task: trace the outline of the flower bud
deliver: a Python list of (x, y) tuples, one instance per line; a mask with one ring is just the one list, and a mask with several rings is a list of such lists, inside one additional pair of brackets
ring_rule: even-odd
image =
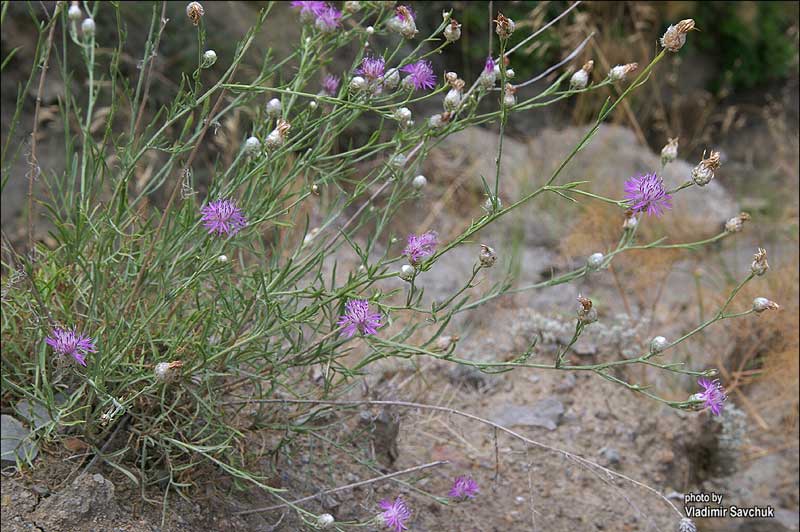
[(593, 61), (591, 60), (584, 64), (582, 68), (573, 74), (570, 80), (570, 86), (572, 89), (576, 89), (580, 90), (585, 88), (588, 85), (590, 74), (593, 68)]
[(367, 26), (365, 30), (368, 35), (370, 35), (374, 34), (374, 30), (375, 31), (373, 26)]
[(386, 89), (391, 90), (395, 89), (398, 85), (400, 81), (400, 73), (398, 69), (394, 68), (389, 68), (386, 72), (383, 78), (383, 85)]
[(244, 147), (244, 151), (249, 154), (257, 153), (260, 150), (261, 146), (259, 139), (254, 136), (252, 136), (246, 139)]
[(757, 253), (753, 257), (753, 261), (751, 265), (751, 270), (754, 275), (761, 276), (765, 274), (769, 268), (769, 265), (767, 261), (767, 254), (766, 250), (762, 248), (758, 248)]
[(630, 229), (634, 229), (638, 224), (638, 219), (635, 211), (628, 209), (625, 214), (625, 219), (623, 223), (623, 229), (627, 230)]
[[(692, 169), (691, 175), (693, 182), (699, 186), (706, 186), (715, 176), (715, 171), (720, 165), (720, 153), (713, 151), (707, 159), (705, 158)], [(703, 156), (705, 157), (705, 152)]]
[(154, 370), (154, 375), (157, 381), (164, 382), (172, 382), (178, 378), (180, 374), (180, 369), (183, 365), (182, 361), (178, 360), (171, 362), (162, 362), (155, 365)]
[(781, 307), (776, 303), (766, 298), (762, 297), (758, 297), (753, 300), (753, 309), (756, 313), (760, 313), (769, 310), (777, 310)]
[(400, 272), (398, 274), (399, 277), (404, 280), (409, 282), (413, 279), (415, 270), (413, 267), (405, 263), (401, 268)]
[(462, 100), (462, 94), (461, 90), (454, 89), (450, 89), (444, 99), (443, 105), (445, 110), (449, 111), (453, 111), (457, 109), (460, 104)]
[(612, 68), (609, 73), (609, 79), (612, 81), (620, 81), (625, 79), (628, 74), (633, 72), (638, 69), (638, 63), (631, 63), (623, 65), (618, 65)]
[(344, 11), (349, 13), (353, 13), (358, 12), (361, 8), (361, 1), (344, 1)]
[(583, 297), (579, 295), (577, 299), (578, 301), (577, 315), (580, 322), (587, 324), (597, 321), (598, 317), (597, 312), (590, 299)]
[(678, 137), (674, 138), (669, 138), (667, 144), (662, 148), (661, 153), (661, 162), (662, 166), (674, 161), (677, 157), (678, 153)]
[(495, 30), (498, 36), (502, 39), (508, 39), (512, 35), (515, 30), (515, 24), (513, 20), (509, 18), (498, 12), (497, 20), (496, 18), (495, 23)]
[(502, 210), (502, 200), (498, 197), (487, 197), (483, 205), (483, 209), (489, 213), (493, 213)]
[(389, 161), (390, 166), (396, 169), (401, 169), (406, 166), (407, 161), (407, 157), (403, 154), (395, 154)]
[[(319, 516), (317, 520), (317, 526), (321, 529), (326, 529), (330, 527), (335, 521), (334, 517), (330, 514), (326, 513)], [(346, 4), (357, 4), (360, 2), (346, 2)]]
[(442, 336), (438, 338), (435, 345), (436, 351), (447, 351), (458, 342), (460, 336), (451, 336)]
[(352, 91), (358, 92), (362, 91), (367, 88), (367, 83), (364, 77), (359, 76), (355, 76), (350, 80), (349, 87)]
[(436, 129), (443, 127), (449, 121), (449, 117), (450, 113), (448, 112), (441, 114), (435, 114), (430, 117), (428, 121), (430, 127)]
[(495, 250), (489, 246), (481, 243), (481, 250), (479, 256), (479, 260), (482, 267), (486, 268), (490, 268), (496, 263), (497, 257)]
[(661, 336), (657, 336), (652, 339), (650, 346), (650, 354), (655, 355), (661, 353), (669, 344), (665, 337)]
[(186, 8), (186, 14), (193, 24), (193, 25), (197, 26), (204, 14), (204, 10), (202, 5), (198, 2), (194, 1), (188, 4)]
[(461, 36), (461, 26), (455, 19), (451, 19), (449, 25), (445, 28), (443, 33), (446, 40), (451, 43), (457, 41)]
[(415, 189), (419, 190), (423, 188), (427, 183), (427, 178), (423, 175), (418, 175), (412, 180), (412, 185)]
[(217, 261), (221, 263), (226, 263), (228, 262), (228, 258), (226, 255), (222, 254), (217, 257)]
[(201, 64), (201, 68), (209, 68), (214, 65), (217, 59), (217, 55), (214, 50), (207, 50), (202, 57)]
[(603, 253), (597, 252), (589, 256), (587, 260), (587, 268), (594, 271), (598, 270), (603, 264), (605, 258)]
[(281, 100), (274, 98), (267, 102), (266, 107), (266, 112), (269, 117), (274, 118), (280, 116), (282, 108)]
[(693, 19), (686, 19), (681, 21), (676, 26), (670, 25), (660, 40), (662, 47), (673, 53), (679, 51), (681, 47), (685, 44), (687, 33), (695, 28), (695, 23)]
[(73, 21), (80, 20), (82, 16), (82, 12), (79, 6), (77, 1), (74, 1), (68, 10), (68, 18)]
[(82, 21), (81, 27), (83, 34), (87, 36), (91, 36), (94, 35), (96, 27), (94, 20), (91, 18), (87, 18)]
[(743, 212), (736, 216), (732, 218), (726, 222), (725, 227), (725, 231), (729, 233), (740, 232), (743, 226), (743, 223), (751, 219), (750, 214)]

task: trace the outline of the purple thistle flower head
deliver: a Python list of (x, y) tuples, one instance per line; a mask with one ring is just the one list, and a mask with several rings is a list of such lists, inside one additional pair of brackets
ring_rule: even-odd
[(714, 415), (720, 415), (723, 409), (723, 404), (727, 397), (721, 384), (718, 379), (712, 381), (705, 378), (700, 378), (697, 383), (704, 389), (697, 394), (704, 402), (704, 406), (710, 409)]
[(327, 32), (335, 30), (340, 24), (340, 19), (342, 16), (342, 12), (326, 3), (324, 7), (316, 12), (316, 26), (320, 31)]
[(385, 525), (389, 528), (393, 528), (397, 532), (401, 532), (408, 529), (404, 522), (412, 516), (410, 510), (399, 495), (394, 501), (386, 500), (380, 501), (379, 505), (383, 511), (381, 515)]
[(659, 217), (667, 210), (672, 208), (671, 200), (672, 198), (666, 191), (664, 186), (663, 179), (653, 173), (631, 177), (626, 181), (624, 186), (626, 198), (630, 204), (630, 208), (636, 212), (647, 212), (648, 215)]
[(201, 209), (202, 219), (203, 224), (208, 230), (209, 234), (216, 233), (219, 235), (233, 235), (246, 226), (247, 222), (241, 211), (233, 200), (221, 199), (210, 203)]
[(96, 352), (95, 344), (91, 338), (85, 335), (76, 332), (75, 328), (69, 330), (61, 328), (57, 328), (52, 331), (50, 336), (45, 339), (46, 343), (52, 347), (59, 355), (70, 355), (81, 365), (86, 366), (85, 355), (90, 352)]
[(438, 242), (438, 235), (435, 231), (430, 231), (418, 236), (413, 234), (408, 236), (407, 245), (403, 253), (412, 265), (417, 265), (423, 259), (435, 253)]
[(410, 7), (403, 5), (396, 7), (395, 19), (396, 18), (403, 22), (414, 22), (416, 17), (414, 11)]
[(370, 312), (369, 303), (365, 300), (349, 300), (345, 305), (345, 313), (339, 317), (338, 325), (342, 328), (343, 334), (348, 338), (353, 336), (357, 331), (365, 335), (377, 334), (377, 328), (381, 326), (381, 313)]
[(327, 7), (327, 3), (323, 1), (292, 1), (290, 3), (291, 7), (300, 10), (300, 17), (302, 21), (309, 22), (317, 17), (321, 11)]
[(489, 74), (493, 74), (496, 65), (491, 55), (487, 57), (484, 68), (484, 73)]
[(338, 76), (328, 75), (323, 78), (322, 85), (322, 89), (324, 93), (330, 96), (336, 96), (340, 82)]
[(356, 74), (363, 76), (369, 80), (374, 80), (383, 76), (385, 71), (385, 60), (381, 57), (365, 57), (362, 61), (360, 68), (356, 70)]
[(476, 482), (469, 476), (460, 476), (455, 479), (451, 488), (448, 494), (449, 497), (462, 500), (474, 498), (479, 492), (479, 488)]
[(407, 86), (413, 87), (415, 90), (426, 89), (431, 89), (435, 87), (437, 79), (430, 62), (425, 60), (420, 60), (400, 68), (403, 71), (409, 75), (402, 81)]

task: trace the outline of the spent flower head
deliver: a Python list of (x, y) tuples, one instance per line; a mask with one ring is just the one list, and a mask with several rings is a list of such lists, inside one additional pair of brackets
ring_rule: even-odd
[(695, 23), (693, 19), (685, 19), (680, 21), (677, 25), (670, 25), (660, 40), (662, 47), (673, 53), (679, 51), (685, 43), (687, 33), (695, 28)]
[(474, 498), (479, 492), (479, 485), (469, 476), (459, 476), (454, 479), (453, 485), (447, 495), (451, 498), (465, 500)]
[(338, 325), (342, 328), (342, 332), (347, 338), (351, 337), (357, 332), (366, 335), (376, 334), (377, 328), (381, 326), (381, 315), (370, 310), (368, 301), (364, 300), (349, 300), (345, 305), (345, 313), (341, 315), (338, 321)]
[(202, 221), (204, 226), (208, 229), (209, 234), (217, 233), (219, 235), (229, 236), (234, 235), (241, 229), (246, 227), (247, 223), (241, 209), (237, 207), (235, 201), (226, 199), (219, 199), (208, 204), (201, 209)]
[(667, 144), (662, 148), (661, 153), (661, 160), (662, 166), (674, 161), (677, 157), (678, 153), (678, 137), (674, 138), (669, 138)]
[(624, 186), (626, 199), (631, 209), (635, 212), (645, 212), (649, 215), (659, 217), (667, 210), (672, 209), (671, 199), (673, 198), (666, 192), (662, 178), (653, 173), (631, 177), (626, 181)]
[(434, 254), (438, 243), (438, 234), (433, 231), (429, 231), (420, 235), (412, 234), (408, 236), (407, 245), (403, 253), (412, 265), (418, 265), (424, 258)]
[(743, 212), (738, 215), (728, 220), (725, 225), (725, 231), (729, 233), (739, 232), (742, 230), (744, 223), (750, 220), (751, 216), (747, 212)]
[(715, 170), (719, 168), (721, 164), (721, 157), (719, 151), (712, 151), (708, 158), (705, 158), (705, 151), (703, 155), (704, 158), (692, 169), (691, 175), (693, 182), (699, 186), (706, 186), (715, 176)]
[(193, 24), (193, 25), (197, 26), (204, 14), (204, 8), (198, 1), (194, 1), (187, 4), (186, 9), (186, 14)]
[(624, 80), (628, 74), (632, 73), (638, 69), (638, 63), (628, 63), (630, 64), (618, 65), (614, 66), (609, 72), (609, 79), (612, 81), (617, 81)]
[(754, 275), (761, 276), (765, 274), (769, 270), (769, 265), (767, 261), (767, 251), (763, 248), (758, 248), (757, 252), (754, 254), (752, 263), (751, 264), (751, 270)]
[(411, 511), (399, 495), (394, 501), (388, 500), (384, 500), (380, 501), (379, 506), (383, 511), (381, 516), (386, 527), (392, 528), (397, 532), (401, 532), (408, 529), (405, 522), (411, 517)]
[(81, 366), (86, 366), (85, 355), (96, 352), (94, 341), (89, 337), (80, 333), (78, 333), (74, 327), (71, 329), (55, 328), (51, 332), (50, 336), (46, 338), (45, 342), (52, 347), (60, 355), (64, 356), (68, 355), (74, 358)]
[(404, 86), (417, 90), (434, 88), (436, 84), (436, 76), (433, 71), (431, 63), (426, 60), (420, 60), (403, 67), (399, 70), (408, 74), (403, 80)]
[(721, 414), (723, 408), (723, 404), (727, 397), (719, 380), (717, 379), (713, 381), (705, 378), (700, 378), (697, 382), (703, 390), (697, 394), (698, 398), (703, 401), (705, 407), (711, 410), (712, 413), (717, 416)]

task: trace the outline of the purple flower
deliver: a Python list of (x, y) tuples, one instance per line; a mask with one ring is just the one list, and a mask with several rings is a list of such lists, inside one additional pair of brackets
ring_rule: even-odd
[(495, 67), (496, 65), (493, 59), (490, 54), (490, 56), (488, 56), (486, 60), (484, 69), (484, 73), (489, 74), (494, 74)]
[(397, 6), (396, 11), (395, 18), (396, 18), (403, 22), (415, 22), (415, 12), (410, 7), (403, 5), (400, 6)]
[(369, 80), (374, 80), (384, 75), (385, 69), (385, 60), (381, 57), (365, 57), (362, 61), (360, 68), (356, 70), (356, 74), (363, 76)]
[(663, 179), (654, 173), (631, 177), (626, 181), (624, 186), (626, 198), (635, 212), (646, 212), (650, 216), (654, 215), (659, 217), (667, 210), (672, 208), (671, 200), (672, 198), (666, 191), (664, 187)]
[(323, 1), (292, 1), (290, 3), (291, 7), (300, 10), (300, 17), (303, 22), (309, 22), (317, 18), (320, 12), (327, 7), (327, 3)]
[(75, 329), (69, 330), (60, 328), (56, 328), (51, 332), (51, 336), (47, 337), (45, 341), (49, 345), (60, 355), (70, 355), (81, 365), (86, 366), (85, 355), (90, 352), (96, 352), (95, 346), (93, 341), (90, 337), (77, 333)]
[(394, 502), (387, 500), (380, 501), (379, 505), (383, 511), (381, 515), (386, 526), (390, 528), (394, 528), (395, 532), (401, 532), (408, 529), (404, 522), (412, 515), (410, 510), (399, 495)]
[(241, 211), (232, 200), (221, 199), (210, 203), (201, 209), (202, 219), (203, 224), (208, 230), (209, 234), (217, 232), (220, 235), (233, 235), (246, 226), (247, 222)]
[(413, 234), (408, 236), (407, 245), (403, 253), (412, 265), (416, 265), (424, 258), (434, 254), (438, 243), (438, 236), (436, 232), (430, 231), (418, 236)]
[(431, 63), (425, 60), (420, 60), (416, 62), (402, 67), (401, 71), (408, 73), (408, 77), (404, 78), (403, 82), (406, 87), (412, 87), (416, 90), (424, 89), (431, 89), (435, 87), (436, 81), (436, 76), (433, 71)]
[(376, 334), (377, 328), (381, 326), (381, 317), (380, 313), (374, 313), (370, 311), (369, 305), (366, 300), (349, 300), (345, 305), (345, 313), (339, 317), (338, 325), (343, 327), (342, 332), (347, 338), (351, 337), (357, 332), (367, 335)]
[(342, 13), (334, 7), (326, 4), (324, 7), (316, 12), (316, 26), (320, 31), (327, 32), (335, 30), (339, 26)]
[(328, 75), (323, 78), (322, 85), (322, 89), (324, 93), (330, 96), (334, 96), (338, 93), (338, 89), (340, 81), (338, 77), (332, 75)]
[(473, 498), (479, 493), (479, 488), (476, 482), (470, 476), (460, 476), (455, 479), (451, 488), (448, 494), (449, 497), (464, 500), (468, 498)]
[(711, 381), (705, 378), (699, 378), (698, 383), (703, 389), (703, 391), (697, 394), (704, 402), (704, 406), (710, 409), (714, 415), (720, 415), (723, 408), (723, 403), (727, 398), (723, 388), (718, 380)]

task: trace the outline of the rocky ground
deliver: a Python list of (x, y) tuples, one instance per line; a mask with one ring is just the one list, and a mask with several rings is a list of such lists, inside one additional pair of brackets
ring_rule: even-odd
[[(677, 530), (678, 517), (668, 504), (648, 491), (559, 454), (530, 445), (456, 414), (395, 407), (388, 411), (367, 407), (335, 411), (303, 446), (294, 449), (296, 460), (280, 464), (280, 484), (292, 499), (435, 460), (449, 460), (449, 464), (417, 474), (315, 499), (301, 505), (309, 511), (333, 513), (340, 522), (363, 519), (378, 512), (377, 501), (403, 494), (414, 512), (411, 531), (476, 531)], [(700, 531), (798, 530), (798, 470), (795, 439), (780, 439), (780, 413), (767, 421), (773, 429), (764, 432), (734, 397), (721, 418), (671, 410), (593, 375), (521, 369), (491, 376), (438, 360), (421, 358), (377, 366), (351, 398), (394, 399), (444, 406), (488, 419), (543, 444), (573, 453), (656, 488), (681, 509), (683, 492), (703, 490), (724, 493), (727, 504), (774, 506), (777, 519), (766, 521), (712, 519), (698, 522)], [(691, 287), (695, 257), (677, 256), (661, 290), (643, 290), (626, 277), (635, 263), (620, 262), (621, 291), (611, 271), (604, 270), (573, 284), (501, 297), (480, 308), (459, 314), (446, 333), (460, 337), (455, 355), (473, 361), (501, 361), (513, 359), (539, 337), (530, 362), (548, 361), (570, 335), (576, 294), (592, 294), (601, 314), (568, 356), (576, 363), (611, 360), (638, 353), (656, 331), (670, 338), (696, 324), (694, 311), (673, 312), (694, 305)], [(294, 514), (283, 509), (237, 517), (234, 512), (277, 504), (261, 491), (236, 492), (220, 473), (211, 470), (190, 502), (170, 494), (167, 511), (161, 509), (162, 490), (141, 491), (119, 472), (100, 465), (81, 476), (82, 462), (65, 449), (43, 449), (33, 470), (3, 478), (2, 529), (56, 532), (190, 530), (292, 531), (304, 529)], [(473, 291), (480, 293), (501, 278), (510, 261), (519, 263), (518, 287), (579, 264), (588, 254), (605, 249), (604, 234), (617, 235), (620, 219), (591, 217), (554, 196), (532, 203), (479, 235), (474, 244), (456, 248), (420, 279), (428, 301), (439, 299), (459, 288), (470, 274), (479, 242), (491, 243), (501, 259)], [(399, 234), (436, 228), (445, 241), (480, 213), (479, 175), (491, 175), (491, 158), (482, 157), (498, 140), (490, 131), (473, 129), (450, 139), (431, 155), (424, 170), (430, 183), (424, 196), (396, 222)], [(592, 179), (594, 192), (618, 196), (625, 177), (659, 167), (657, 155), (638, 147), (631, 131), (606, 125), (566, 169), (560, 181)], [(542, 182), (583, 132), (579, 128), (547, 130), (527, 143), (506, 139), (501, 199), (509, 201)], [(673, 234), (673, 241), (698, 240), (715, 234), (725, 220), (739, 212), (737, 202), (715, 181), (704, 189), (678, 194), (673, 213), (650, 229), (652, 235)], [(702, 341), (667, 355), (699, 367), (715, 364), (714, 352), (737, 324), (723, 321)], [(740, 245), (713, 249), (703, 256), (703, 263), (722, 261), (736, 276), (746, 271), (755, 243), (743, 232)], [(444, 496), (454, 475), (471, 474), (482, 490), (474, 501), (444, 507), (419, 492)], [(683, 399), (694, 391), (693, 381), (635, 370), (624, 373), (629, 380), (656, 383), (660, 395)], [(677, 160), (663, 173), (670, 186), (683, 182), (692, 165)], [(356, 266), (354, 258), (342, 253), (339, 266)], [(585, 224), (588, 238), (573, 236)], [(791, 251), (775, 249), (778, 262)], [(659, 313), (650, 309), (656, 299)]]

